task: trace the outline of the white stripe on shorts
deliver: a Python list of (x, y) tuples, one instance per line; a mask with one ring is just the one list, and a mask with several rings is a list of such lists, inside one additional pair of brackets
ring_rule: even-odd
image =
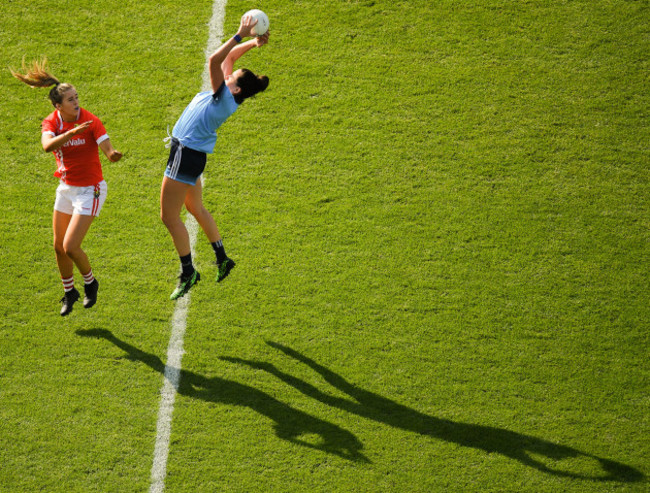
[(182, 153), (183, 145), (179, 142), (175, 153), (174, 158), (170, 172), (170, 178), (176, 179), (181, 162), (182, 158)]

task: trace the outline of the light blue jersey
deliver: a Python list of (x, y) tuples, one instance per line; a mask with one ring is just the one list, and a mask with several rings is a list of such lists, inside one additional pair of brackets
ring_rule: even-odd
[(184, 147), (207, 153), (212, 153), (217, 139), (216, 131), (239, 106), (235, 101), (233, 95), (224, 83), (216, 93), (208, 91), (198, 93), (184, 111), (174, 127), (172, 133), (173, 137), (179, 140)]

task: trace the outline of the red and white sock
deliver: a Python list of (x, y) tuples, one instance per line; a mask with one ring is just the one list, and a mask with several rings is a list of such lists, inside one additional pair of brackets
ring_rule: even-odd
[(74, 277), (72, 276), (68, 278), (62, 278), (63, 287), (65, 292), (68, 292), (74, 289)]
[(92, 269), (86, 274), (83, 274), (84, 283), (87, 285), (92, 283), (95, 279), (93, 274)]

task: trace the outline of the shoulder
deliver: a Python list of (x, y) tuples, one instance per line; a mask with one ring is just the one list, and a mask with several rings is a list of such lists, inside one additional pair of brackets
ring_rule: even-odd
[(233, 111), (240, 105), (236, 101), (233, 95), (227, 85), (223, 83), (218, 90), (212, 96), (214, 103), (222, 105), (224, 104), (232, 109), (230, 110)]
[[(90, 112), (82, 108), (80, 109), (79, 122), (92, 121), (90, 128), (94, 135), (97, 140), (106, 133), (106, 130), (101, 120), (97, 116)], [(99, 145), (100, 141), (97, 142)]]
[(80, 108), (79, 120), (83, 121), (92, 120), (94, 121), (92, 122), (98, 121), (102, 122), (101, 121), (98, 117), (89, 111), (83, 108)]
[(43, 119), (43, 123), (48, 122), (56, 122), (58, 118), (58, 112), (59, 111), (55, 110)]
[(224, 81), (215, 93), (212, 94), (212, 98), (217, 102), (225, 99), (227, 100), (234, 99), (234, 97), (229, 88)]
[(62, 126), (62, 123), (58, 115), (58, 111), (54, 111), (42, 120), (42, 132), (52, 132), (56, 129)]
[(212, 98), (216, 101), (217, 101), (223, 96), (224, 90), (229, 92), (224, 80), (224, 82), (222, 82), (218, 89), (212, 94)]

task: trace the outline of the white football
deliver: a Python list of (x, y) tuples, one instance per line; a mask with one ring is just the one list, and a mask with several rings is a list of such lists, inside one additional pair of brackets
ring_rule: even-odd
[(260, 36), (266, 33), (269, 27), (269, 20), (267, 15), (262, 11), (258, 9), (253, 9), (245, 13), (242, 17), (247, 15), (252, 17), (253, 21), (257, 19), (257, 24), (251, 29), (251, 34), (255, 36)]

